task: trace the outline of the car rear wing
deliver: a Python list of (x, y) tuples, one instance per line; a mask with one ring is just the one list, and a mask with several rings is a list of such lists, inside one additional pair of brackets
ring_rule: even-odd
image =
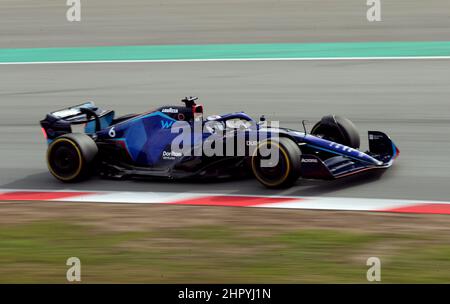
[(87, 102), (82, 104), (54, 111), (46, 115), (45, 119), (41, 120), (40, 123), (44, 135), (49, 143), (56, 137), (69, 133), (72, 133), (72, 125), (85, 124), (85, 130), (89, 130), (91, 134), (102, 129), (105, 125), (109, 125), (114, 116), (114, 111), (101, 109), (95, 106), (94, 102)]

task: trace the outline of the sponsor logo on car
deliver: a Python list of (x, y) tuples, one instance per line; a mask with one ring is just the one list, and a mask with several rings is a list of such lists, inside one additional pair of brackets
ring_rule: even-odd
[(180, 152), (170, 151), (163, 151), (162, 155), (162, 159), (168, 160), (172, 160), (178, 157), (182, 157), (184, 155)]
[(301, 162), (304, 163), (318, 163), (318, 160), (317, 159), (309, 158), (302, 158)]
[(342, 150), (340, 151), (345, 152), (353, 154), (356, 156), (357, 155), (358, 157), (362, 157), (365, 155), (364, 153), (360, 151), (344, 145), (332, 142), (328, 145), (331, 147), (337, 150)]
[(165, 108), (160, 111), (163, 113), (178, 113), (178, 109), (170, 107), (171, 108)]

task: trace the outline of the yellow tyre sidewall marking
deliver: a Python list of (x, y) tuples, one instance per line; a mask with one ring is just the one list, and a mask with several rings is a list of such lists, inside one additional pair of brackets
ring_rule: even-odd
[(259, 181), (265, 185), (270, 186), (277, 186), (281, 184), (286, 180), (289, 175), (290, 171), (290, 160), (287, 153), (283, 147), (279, 144), (275, 142), (271, 141), (269, 142), (273, 145), (276, 145), (280, 151), (281, 151), (285, 158), (287, 162), (287, 169), (285, 174), (280, 181), (278, 181), (274, 183), (269, 183), (260, 178), (255, 168), (255, 157), (257, 153), (257, 152), (262, 145), (268, 143), (268, 141), (264, 141), (264, 142), (259, 144), (252, 157), (252, 169), (255, 176)]
[[(64, 138), (59, 138), (61, 139), (57, 139), (53, 142), (51, 144), (47, 151), (47, 164), (50, 171), (55, 177), (64, 181), (69, 181), (77, 177), (80, 173), (82, 169), (83, 163), (83, 158), (80, 150), (76, 144), (72, 141), (68, 139)], [(57, 174), (51, 167), (49, 160), (50, 153), (53, 148), (54, 145), (60, 142), (66, 142), (72, 145), (75, 149), (77, 153), (80, 160), (78, 168), (74, 174), (68, 177), (62, 177)]]

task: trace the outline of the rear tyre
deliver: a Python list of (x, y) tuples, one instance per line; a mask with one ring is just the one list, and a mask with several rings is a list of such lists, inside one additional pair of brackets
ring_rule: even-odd
[[(276, 140), (270, 139), (261, 142), (255, 150), (251, 159), (251, 166), (254, 175), (258, 181), (268, 188), (285, 188), (293, 185), (300, 175), (301, 153), (300, 149), (295, 142), (288, 138), (280, 138)], [(272, 151), (272, 153), (267, 153), (268, 151)]]
[(315, 124), (311, 131), (311, 134), (328, 140), (348, 146), (352, 148), (359, 149), (360, 145), (360, 139), (358, 131), (353, 122), (348, 119), (344, 117), (333, 115), (329, 115), (323, 117), (319, 122)]
[(87, 135), (79, 133), (72, 133), (57, 137), (49, 146), (47, 152), (47, 162), (50, 173), (59, 180), (65, 182), (74, 182), (82, 180), (88, 177), (91, 175), (95, 158), (98, 152), (97, 144)]

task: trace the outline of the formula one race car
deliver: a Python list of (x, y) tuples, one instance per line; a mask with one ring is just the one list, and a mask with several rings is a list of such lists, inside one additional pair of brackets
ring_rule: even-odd
[[(78, 181), (95, 174), (108, 178), (143, 177), (174, 179), (207, 179), (244, 176), (253, 176), (266, 187), (277, 188), (292, 186), (298, 178), (335, 179), (359, 173), (363, 171), (389, 168), (400, 152), (387, 135), (378, 131), (368, 131), (369, 151), (365, 152), (360, 151), (360, 138), (354, 124), (348, 119), (333, 115), (326, 116), (316, 123), (310, 132), (293, 130), (269, 125), (263, 115), (258, 122), (242, 112), (203, 117), (203, 106), (196, 103), (196, 96), (182, 99), (184, 106), (164, 106), (143, 114), (133, 114), (116, 117), (114, 111), (100, 109), (90, 102), (50, 113), (40, 122), (44, 135), (48, 141), (47, 160), (49, 170), (54, 177), (64, 182)], [(78, 126), (82, 132), (72, 132)]]

